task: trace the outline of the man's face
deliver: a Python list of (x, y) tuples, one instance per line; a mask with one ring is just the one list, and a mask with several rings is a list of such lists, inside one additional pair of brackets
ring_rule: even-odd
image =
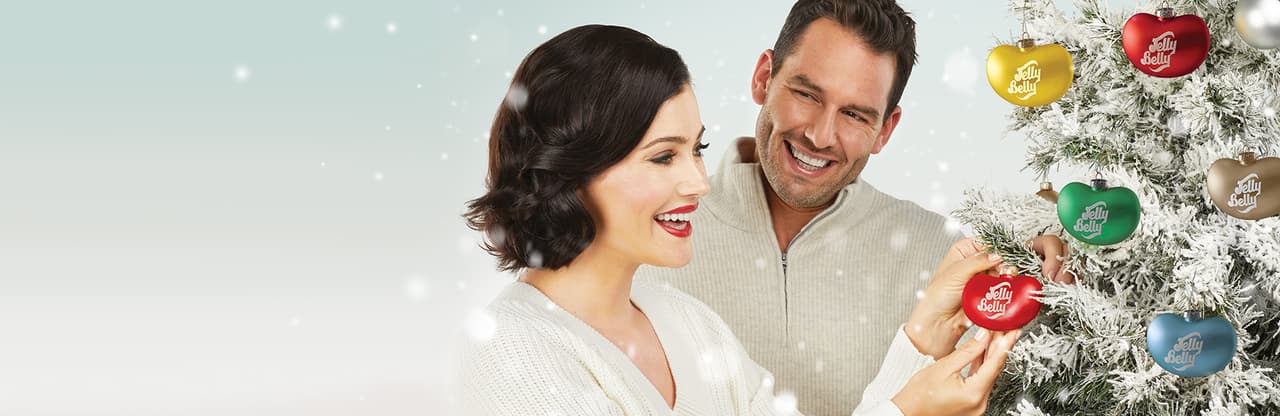
[(894, 55), (876, 53), (856, 34), (828, 18), (820, 18), (810, 24), (776, 73), (771, 66), (772, 50), (763, 53), (752, 77), (753, 98), (762, 108), (758, 118), (756, 155), (775, 194), (787, 205), (797, 208), (816, 208), (830, 204), (839, 190), (856, 180), (871, 154), (879, 153), (888, 140), (900, 117), (900, 108), (886, 109), (895, 71)]

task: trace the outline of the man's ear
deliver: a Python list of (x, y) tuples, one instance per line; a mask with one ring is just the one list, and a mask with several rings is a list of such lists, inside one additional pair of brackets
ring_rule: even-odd
[(895, 106), (891, 114), (887, 117), (885, 119), (881, 129), (877, 137), (876, 142), (871, 152), (873, 154), (877, 154), (882, 150), (889, 140), (893, 132), (900, 120), (902, 112), (900, 106)]
[(764, 103), (768, 88), (769, 82), (772, 76), (772, 63), (774, 50), (770, 49), (766, 49), (759, 57), (751, 79), (751, 91), (754, 102), (761, 106)]

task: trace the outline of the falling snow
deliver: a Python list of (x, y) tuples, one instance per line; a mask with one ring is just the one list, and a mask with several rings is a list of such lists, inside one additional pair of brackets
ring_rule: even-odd
[(543, 256), (541, 252), (535, 250), (530, 253), (528, 257), (527, 262), (530, 268), (541, 268), (543, 263)]
[(427, 298), (430, 293), (430, 281), (419, 275), (413, 275), (405, 279), (404, 291), (407, 298), (414, 302), (419, 302)]
[(522, 111), (527, 103), (528, 97), (528, 91), (523, 85), (513, 84), (509, 89), (504, 100), (505, 105), (510, 109), (517, 112)]
[(326, 23), (327, 26), (330, 31), (337, 31), (342, 29), (343, 25), (343, 20), (342, 16), (335, 14), (328, 16)]
[(477, 309), (471, 311), (466, 318), (465, 325), (466, 334), (473, 340), (479, 342), (486, 342), (490, 340), (496, 330), (496, 324), (494, 318), (487, 310)]
[(944, 64), (944, 71), (942, 75), (942, 82), (953, 90), (970, 95), (975, 95), (979, 69), (979, 63), (970, 48), (966, 47), (949, 55)]
[(797, 409), (797, 400), (794, 393), (788, 390), (784, 390), (775, 395), (773, 402), (773, 407), (776, 413), (780, 415), (792, 415), (796, 413)]
[(890, 247), (896, 251), (901, 251), (905, 249), (910, 242), (911, 236), (909, 232), (902, 229), (898, 229), (893, 232), (890, 238)]
[(251, 75), (250, 69), (243, 65), (241, 65), (234, 68), (234, 79), (237, 81), (242, 83), (248, 81)]

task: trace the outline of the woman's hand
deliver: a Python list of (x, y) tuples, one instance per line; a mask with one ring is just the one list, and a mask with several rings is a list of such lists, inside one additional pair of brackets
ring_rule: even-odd
[[(923, 296), (913, 311), (904, 329), (908, 337), (920, 352), (938, 359), (953, 352), (956, 344), (971, 324), (964, 314), (961, 303), (964, 287), (974, 275), (985, 272), (993, 273), (1002, 262), (999, 256), (989, 254), (970, 237), (954, 243), (942, 260)], [(1067, 248), (1065, 242), (1053, 235), (1043, 235), (1030, 240), (1032, 247), (1042, 258), (1043, 275), (1047, 279), (1069, 284), (1074, 282), (1072, 275), (1061, 271)]]
[[(1008, 354), (1020, 334), (1020, 330), (1005, 332), (989, 332), (983, 329), (963, 346), (914, 375), (892, 401), (906, 416), (925, 415), (982, 415), (985, 411), (990, 393), (996, 379), (1005, 366)], [(968, 378), (963, 377), (960, 373), (966, 366), (970, 367)]]

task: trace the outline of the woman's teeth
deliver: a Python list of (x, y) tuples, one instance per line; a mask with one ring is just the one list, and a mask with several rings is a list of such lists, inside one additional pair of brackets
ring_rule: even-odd
[(660, 221), (673, 222), (685, 222), (689, 221), (690, 214), (660, 214), (654, 218)]

